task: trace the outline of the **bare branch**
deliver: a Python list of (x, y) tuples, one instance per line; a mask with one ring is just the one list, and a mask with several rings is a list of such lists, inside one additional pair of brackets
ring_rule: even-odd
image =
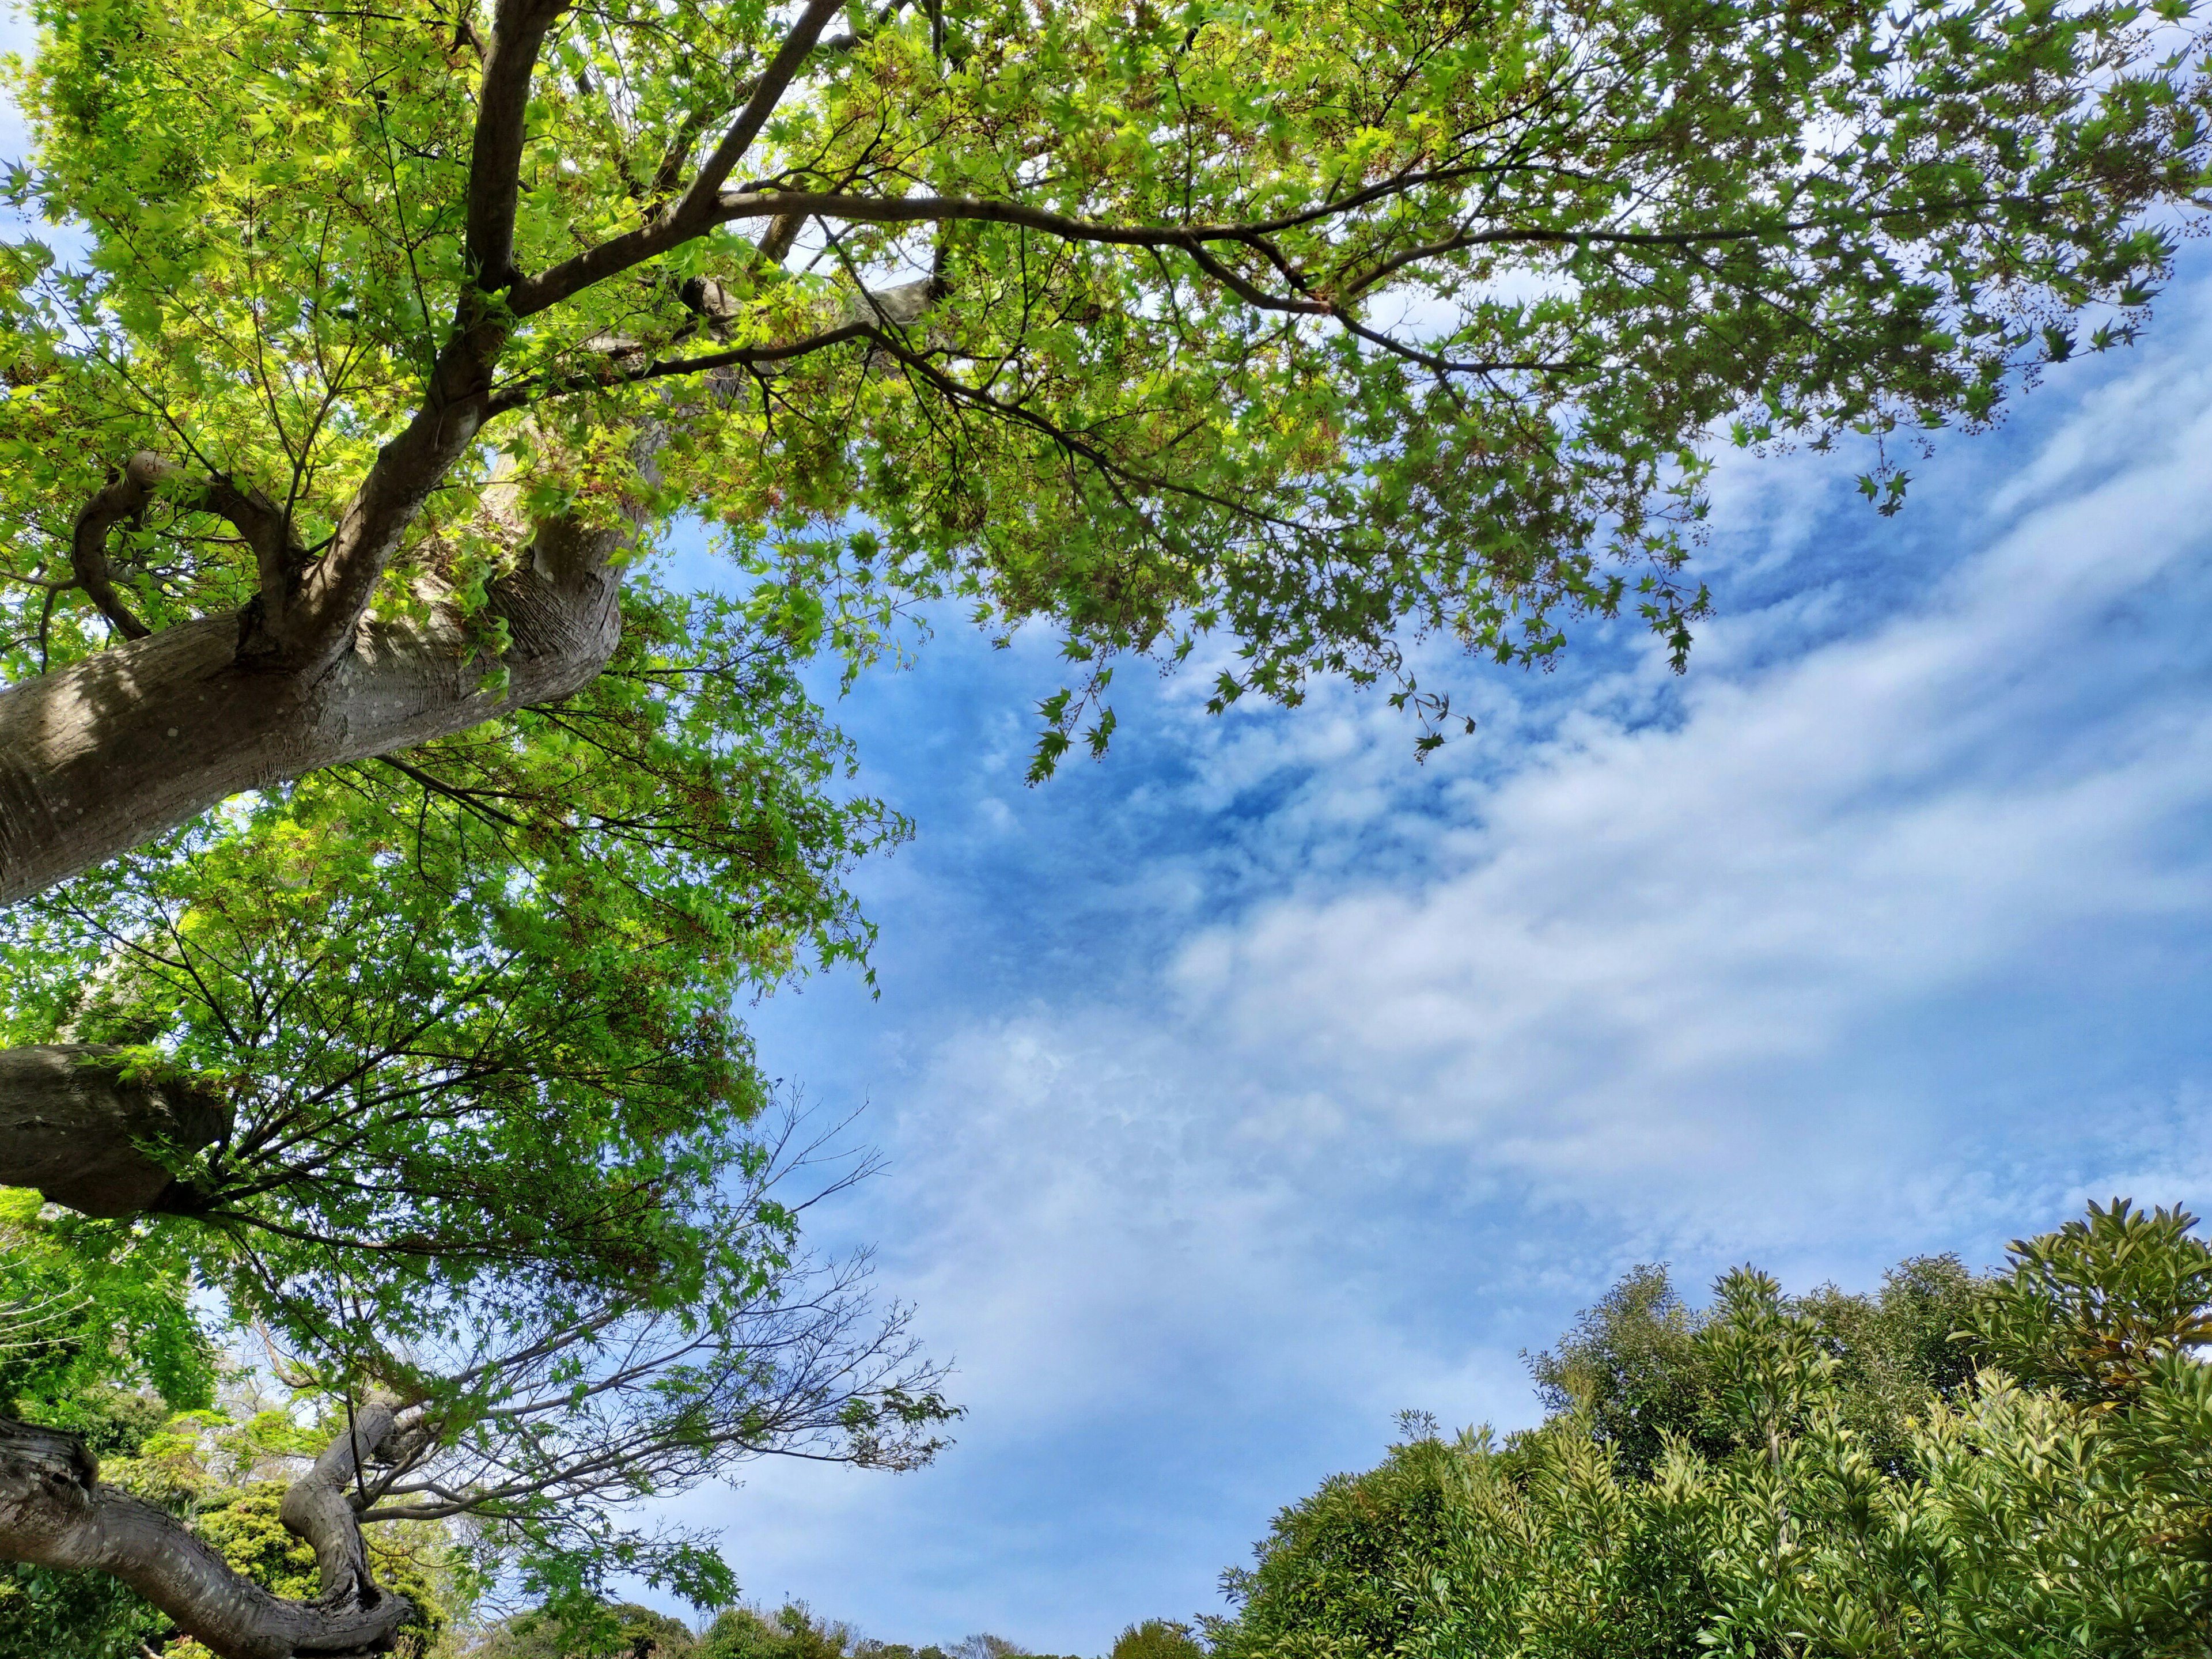
[(381, 1598), (370, 1573), (356, 1510), (347, 1492), (363, 1465), (383, 1448), (396, 1425), (393, 1410), (383, 1402), (372, 1402), (350, 1413), (350, 1425), (319, 1455), (311, 1469), (291, 1484), (281, 1504), (280, 1518), (288, 1529), (313, 1546), (317, 1555), (323, 1603), (374, 1607)]

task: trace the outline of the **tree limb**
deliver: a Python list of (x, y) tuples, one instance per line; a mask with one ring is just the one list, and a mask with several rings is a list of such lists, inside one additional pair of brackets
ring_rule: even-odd
[(696, 236), (719, 221), (719, 198), (722, 188), (814, 50), (823, 28), (842, 8), (842, 0), (808, 0), (730, 129), (681, 196), (640, 227), (561, 263), (538, 277), (516, 280), (509, 292), (509, 302), (517, 319), (532, 315), (605, 279)]
[(480, 289), (496, 292), (512, 276), (514, 226), (530, 88), (538, 54), (550, 27), (567, 5), (567, 0), (500, 0), (494, 16), (491, 44), (483, 64), (465, 210), (465, 262)]
[(747, 102), (717, 147), (670, 211), (670, 216), (682, 222), (702, 221), (712, 214), (721, 188), (762, 130), (793, 79), (809, 58), (823, 30), (842, 8), (843, 0), (811, 0), (793, 24), (781, 46), (754, 86)]
[(331, 765), (398, 750), (469, 728), (516, 706), (557, 700), (588, 683), (610, 657), (619, 636), (618, 577), (605, 562), (629, 527), (561, 523), (543, 526), (516, 569), (491, 585), (486, 617), (508, 624), (510, 647), (497, 658), (454, 615), (349, 624), (337, 659), (320, 673), (274, 672), (240, 658), (240, 618), (226, 615), (184, 623), (0, 691), (0, 905), (14, 902), (131, 848), (233, 795)]
[[(163, 1510), (98, 1481), (98, 1464), (76, 1436), (0, 1418), (0, 1559), (64, 1570), (102, 1571), (118, 1578), (223, 1659), (332, 1659), (384, 1650), (414, 1610), (405, 1597), (378, 1591), (363, 1576), (350, 1592), (307, 1602), (282, 1601), (232, 1569), (216, 1550)], [(388, 1434), (392, 1418), (386, 1410), (379, 1420), (365, 1415), (351, 1440), (374, 1420)], [(358, 1523), (349, 1509), (340, 1527), (359, 1542)], [(321, 1538), (309, 1536), (321, 1562), (327, 1559)]]
[(286, 1528), (313, 1546), (317, 1553), (322, 1603), (374, 1606), (380, 1597), (370, 1572), (357, 1512), (348, 1489), (368, 1460), (382, 1448), (395, 1427), (394, 1413), (387, 1404), (373, 1401), (353, 1413), (350, 1426), (320, 1453), (310, 1470), (290, 1485), (280, 1506), (280, 1517)]
[(91, 1216), (116, 1218), (167, 1206), (179, 1197), (167, 1161), (179, 1160), (228, 1135), (231, 1119), (225, 1102), (191, 1089), (125, 1079), (124, 1050), (102, 1044), (56, 1044), (0, 1049), (0, 1186), (36, 1188), (47, 1199)]
[(113, 586), (106, 550), (106, 539), (116, 524), (133, 518), (142, 512), (161, 482), (177, 470), (159, 455), (142, 451), (131, 456), (119, 474), (97, 492), (79, 513), (72, 528), (71, 563), (76, 580), (102, 615), (129, 640), (144, 639), (153, 631), (133, 613)]

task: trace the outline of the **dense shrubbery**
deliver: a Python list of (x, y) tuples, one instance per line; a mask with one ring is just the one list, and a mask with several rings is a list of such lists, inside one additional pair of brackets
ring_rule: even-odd
[(1500, 1444), (1481, 1430), (1445, 1443), (1420, 1423), (1376, 1470), (1334, 1479), (1279, 1516), (1253, 1568), (1224, 1575), (1239, 1612), (1209, 1629), (1214, 1659), (2177, 1659), (2212, 1647), (2212, 1373), (2192, 1352), (2212, 1334), (2212, 1255), (2181, 1212), (2140, 1212), (2118, 1201), (2055, 1233), (2014, 1244), (2009, 1272), (1977, 1279), (1948, 1257), (1906, 1262), (1873, 1297), (1824, 1289), (1796, 1299), (1748, 1267), (1723, 1277), (1710, 1310), (1692, 1313), (1654, 1267), (1634, 1272), (1532, 1367), (1553, 1416)]

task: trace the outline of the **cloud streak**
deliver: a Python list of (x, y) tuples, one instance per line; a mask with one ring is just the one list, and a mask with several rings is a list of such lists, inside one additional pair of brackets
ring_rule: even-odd
[(1196, 675), (1126, 696), (1115, 757), (1030, 793), (1018, 787), (1028, 705), (1054, 684), (1044, 644), (993, 655), (948, 629), (920, 671), (846, 706), (879, 787), (918, 817), (921, 842), (870, 881), (884, 939), (880, 1006), (832, 984), (762, 1011), (763, 1051), (836, 1101), (867, 1097), (894, 1173), (831, 1226), (882, 1242), (885, 1284), (910, 1298), (975, 1413), (941, 1467), (896, 1485), (769, 1470), (726, 1510), (741, 1573), (908, 1640), (988, 1626), (1051, 1650), (1098, 1652), (1127, 1620), (1212, 1606), (1212, 1577), (1323, 1473), (1373, 1460), (1400, 1406), (1514, 1425), (1533, 1412), (1516, 1352), (1543, 1344), (1632, 1261), (1671, 1258), (1689, 1285), (1750, 1256), (1802, 1286), (1829, 1275), (1857, 1285), (1909, 1251), (1956, 1248), (1978, 1262), (2094, 1193), (2212, 1199), (2203, 1012), (2212, 994), (2212, 633), (2211, 293), (2199, 289), (2166, 321), (2163, 345), (2039, 393), (2010, 434), (1946, 447), (1897, 521), (1848, 501), (1847, 470), (1813, 459), (1724, 468), (1712, 569), (1727, 604), (1681, 682), (1626, 626), (1585, 639), (1575, 665), (1547, 680), (1455, 672), (1484, 729), (1417, 769), (1406, 724), (1374, 698), (1326, 690), (1304, 710), (1203, 717)]

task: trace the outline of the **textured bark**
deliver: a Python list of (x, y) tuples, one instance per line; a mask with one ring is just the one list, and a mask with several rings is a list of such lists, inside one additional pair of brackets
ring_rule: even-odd
[(99, 1045), (40, 1045), (0, 1051), (0, 1186), (37, 1188), (46, 1199), (95, 1217), (121, 1218), (162, 1206), (174, 1183), (161, 1152), (172, 1162), (216, 1140), (228, 1127), (228, 1111), (221, 1101), (180, 1089), (125, 1080), (118, 1050)]
[(155, 837), (228, 797), (343, 762), (387, 753), (466, 729), (517, 705), (555, 700), (588, 683), (605, 663), (618, 639), (617, 576), (605, 567), (617, 533), (550, 526), (526, 552), (522, 568), (494, 586), (489, 612), (507, 623), (513, 643), (500, 661), (510, 676), (504, 690), (484, 687), (493, 661), (455, 621), (356, 623), (345, 652), (325, 671), (266, 667), (240, 658), (241, 620), (228, 616), (173, 626), (0, 693), (0, 904), (10, 903)]
[(395, 1419), (391, 1408), (381, 1403), (371, 1403), (359, 1411), (349, 1432), (340, 1436), (320, 1455), (309, 1472), (290, 1486), (280, 1508), (280, 1518), (289, 1531), (310, 1542), (316, 1548), (323, 1601), (330, 1602), (376, 1596), (358, 1520), (349, 1492), (366, 1462), (392, 1432)]
[(143, 452), (131, 457), (118, 476), (93, 496), (76, 519), (72, 532), (72, 565), (74, 575), (96, 607), (127, 639), (143, 639), (152, 631), (131, 612), (112, 586), (106, 550), (106, 538), (115, 525), (141, 514), (162, 479), (175, 470), (159, 456)]
[[(349, 1506), (305, 1504), (296, 1522), (288, 1492), (285, 1524), (315, 1546), (325, 1571), (325, 1595), (313, 1603), (279, 1600), (233, 1570), (216, 1552), (166, 1512), (99, 1482), (96, 1462), (75, 1436), (0, 1418), (0, 1558), (55, 1569), (101, 1571), (121, 1580), (223, 1659), (327, 1659), (385, 1650), (413, 1610), (405, 1598), (378, 1591), (367, 1578), (364, 1556), (359, 1576), (332, 1589), (329, 1564), (334, 1557), (349, 1565), (360, 1553), (359, 1526)], [(378, 1406), (363, 1413), (339, 1462), (351, 1471), (353, 1445), (374, 1425), (379, 1443), (392, 1428), (390, 1411)], [(329, 1453), (299, 1486), (321, 1478)]]

